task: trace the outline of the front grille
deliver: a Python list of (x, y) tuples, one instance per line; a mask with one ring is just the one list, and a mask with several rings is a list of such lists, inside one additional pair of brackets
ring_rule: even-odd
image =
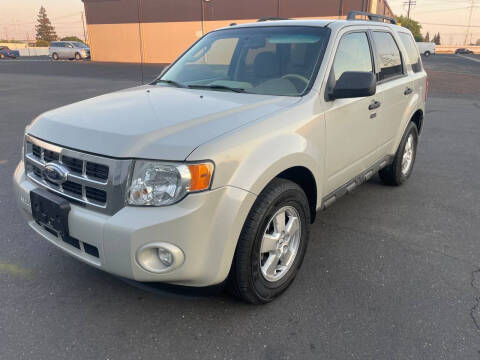
[(109, 170), (107, 166), (90, 162), (87, 162), (86, 167), (86, 172), (87, 176), (89, 176), (100, 179), (104, 180), (108, 178), (108, 176)]
[(70, 181), (66, 181), (62, 186), (64, 191), (68, 192), (81, 196), (82, 194), (82, 185)]
[(105, 203), (106, 201), (106, 196), (107, 196), (105, 191), (100, 190), (90, 187), (86, 187), (86, 195), (87, 199), (100, 203)]
[(37, 158), (41, 158), (41, 149), (40, 147), (36, 145), (32, 145), (32, 151), (33, 155), (37, 157)]
[(57, 161), (59, 160), (59, 154), (52, 151), (46, 150), (44, 150), (44, 161), (48, 163), (48, 162)]
[[(27, 176), (37, 184), (74, 202), (82, 204), (104, 213), (113, 214), (124, 207), (125, 189), (131, 162), (130, 160), (120, 160), (103, 157), (60, 147), (43, 141), (27, 135), (25, 144), (25, 160)], [(68, 172), (66, 181), (59, 184), (47, 178), (44, 173), (44, 168), (49, 162), (54, 162), (60, 165)]]
[(62, 163), (70, 170), (76, 173), (77, 173), (81, 174), (83, 170), (83, 161), (67, 156), (63, 156), (62, 159)]

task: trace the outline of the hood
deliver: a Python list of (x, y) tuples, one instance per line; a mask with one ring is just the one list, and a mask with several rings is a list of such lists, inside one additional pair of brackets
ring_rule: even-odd
[(113, 157), (128, 158), (140, 158), (166, 160), (183, 160), (198, 146), (212, 139), (246, 124), (268, 114), (279, 110), (298, 101), (299, 98), (234, 93), (221, 91), (208, 91), (188, 89), (159, 85), (147, 85), (104, 95), (59, 108), (45, 113), (36, 118), (28, 129), (28, 133), (43, 140), (74, 149)]

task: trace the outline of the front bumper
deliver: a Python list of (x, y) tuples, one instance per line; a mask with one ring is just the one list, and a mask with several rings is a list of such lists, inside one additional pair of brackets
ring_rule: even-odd
[[(228, 274), (238, 238), (245, 219), (255, 199), (255, 195), (240, 189), (226, 186), (215, 190), (196, 194), (191, 194), (179, 203), (164, 207), (125, 207), (112, 216), (98, 213), (72, 203), (68, 219), (70, 236), (84, 243), (98, 248), (99, 256), (95, 257), (85, 252), (83, 246), (78, 249), (47, 231), (32, 219), (29, 192), (38, 187), (25, 177), (23, 160), (18, 165), (14, 175), (14, 188), (19, 207), (30, 227), (47, 240), (71, 255), (91, 265), (110, 273), (138, 281), (153, 282), (165, 282), (193, 286), (207, 286), (221, 283)], [(185, 256), (183, 264), (169, 272), (158, 274), (147, 271), (139, 265), (136, 259), (137, 250), (151, 243), (157, 242), (170, 243), (180, 248)]]

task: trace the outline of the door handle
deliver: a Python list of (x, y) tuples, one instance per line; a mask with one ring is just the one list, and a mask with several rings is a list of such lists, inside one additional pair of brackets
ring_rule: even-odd
[(414, 91), (410, 88), (407, 88), (404, 92), (404, 95), (409, 95)]
[(373, 110), (377, 109), (381, 106), (381, 102), (377, 101), (373, 101), (369, 106), (369, 110)]

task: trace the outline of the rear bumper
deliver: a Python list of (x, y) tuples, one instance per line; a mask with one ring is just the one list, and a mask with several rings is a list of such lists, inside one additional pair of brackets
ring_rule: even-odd
[[(255, 195), (237, 188), (225, 187), (211, 191), (190, 195), (177, 204), (159, 208), (137, 207), (126, 207), (112, 216), (98, 213), (73, 204), (68, 217), (68, 224), (71, 237), (78, 240), (80, 244), (78, 248), (53, 235), (33, 220), (30, 203), (30, 191), (38, 187), (25, 177), (23, 162), (19, 163), (14, 175), (14, 187), (19, 207), (30, 227), (47, 240), (69, 254), (84, 262), (110, 273), (138, 281), (153, 282), (165, 282), (193, 286), (207, 286), (217, 284), (224, 281), (229, 272), (236, 244), (245, 219), (255, 199)], [(146, 270), (138, 263), (137, 256), (139, 249), (157, 242), (173, 244), (184, 253), (184, 262), (172, 271), (157, 274)], [(98, 251), (98, 257), (91, 255), (85, 251), (88, 245), (96, 247)]]

